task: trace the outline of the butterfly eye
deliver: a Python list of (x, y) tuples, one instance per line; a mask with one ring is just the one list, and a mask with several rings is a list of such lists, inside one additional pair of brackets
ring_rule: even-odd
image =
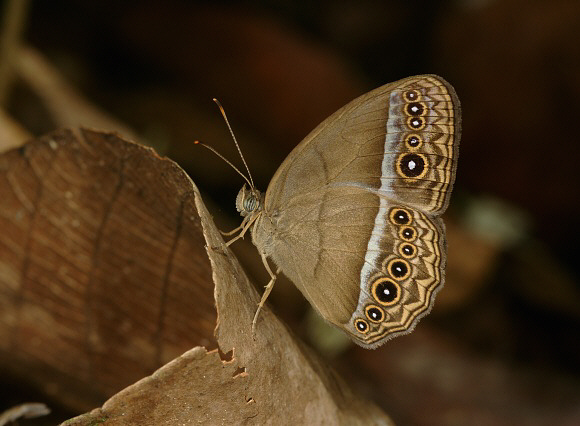
[(369, 325), (368, 324), (365, 320), (361, 319), (357, 319), (356, 321), (355, 319), (355, 326), (358, 331), (364, 334), (366, 334), (367, 333), (369, 329)]
[(244, 201), (243, 206), (246, 211), (251, 212), (255, 211), (259, 206), (259, 201), (257, 197), (253, 194), (251, 194), (251, 195), (244, 199)]
[(372, 284), (371, 292), (375, 300), (379, 303), (383, 305), (388, 306), (397, 303), (400, 297), (400, 286), (396, 282), (389, 278), (379, 278)]
[(370, 321), (380, 323), (378, 322), (382, 322), (385, 316), (383, 311), (380, 307), (373, 305), (369, 305), (365, 308), (365, 312), (366, 316)]

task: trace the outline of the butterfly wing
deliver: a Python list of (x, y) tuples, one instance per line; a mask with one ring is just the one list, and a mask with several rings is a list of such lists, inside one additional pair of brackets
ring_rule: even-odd
[(253, 228), (254, 242), (260, 251), (270, 257), (298, 287), (324, 318), (347, 332), (361, 345), (373, 347), (398, 334), (408, 332), (431, 307), (435, 293), (442, 286), (445, 260), (445, 242), (442, 221), (437, 217), (446, 209), (455, 175), (460, 127), (460, 107), (453, 88), (438, 76), (424, 75), (405, 79), (383, 86), (356, 99), (327, 119), (293, 150), (275, 174), (266, 193), (263, 212)]

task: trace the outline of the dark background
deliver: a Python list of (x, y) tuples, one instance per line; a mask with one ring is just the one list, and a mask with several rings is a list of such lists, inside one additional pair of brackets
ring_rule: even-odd
[[(226, 164), (192, 143), (200, 138), (240, 165), (235, 148), (212, 98), (217, 97), (224, 105), (258, 187), (265, 189), (271, 176), (290, 150), (324, 118), (353, 98), (380, 85), (414, 74), (436, 73), (453, 84), (462, 103), (463, 130), (456, 184), (447, 221), (461, 234), (490, 247), (493, 254), (469, 280), (475, 284), (468, 293), (451, 297), (411, 334), (372, 352), (353, 347), (332, 356), (321, 350), (352, 385), (377, 402), (399, 424), (577, 424), (580, 418), (580, 298), (578, 248), (580, 241), (580, 187), (578, 178), (580, 105), (580, 2), (559, 0), (484, 0), (427, 2), (393, 1), (122, 1), (53, 1), (31, 3), (24, 40), (41, 52), (92, 102), (133, 128), (142, 138), (185, 168), (213, 206), (219, 226), (225, 229), (236, 224), (234, 200), (242, 181)], [(46, 115), (29, 109), (31, 93), (17, 85), (11, 94), (8, 110), (38, 136), (56, 127)], [(271, 297), (280, 313), (308, 340), (307, 305), (284, 284)], [(476, 256), (467, 249), (452, 259), (454, 239), (450, 238), (450, 267)], [(461, 276), (449, 273), (449, 293), (462, 286)], [(257, 252), (242, 255), (257, 258)]]

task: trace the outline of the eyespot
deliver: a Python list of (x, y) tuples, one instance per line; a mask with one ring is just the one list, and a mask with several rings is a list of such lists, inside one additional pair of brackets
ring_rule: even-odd
[(414, 257), (416, 253), (416, 249), (414, 245), (408, 243), (404, 243), (399, 246), (399, 252), (403, 257), (408, 259)]
[(385, 317), (384, 311), (379, 307), (375, 305), (369, 305), (365, 307), (365, 313), (367, 318), (372, 322), (379, 323), (383, 321)]
[(372, 285), (371, 289), (371, 293), (374, 299), (380, 304), (386, 306), (393, 305), (399, 300), (400, 296), (400, 286), (396, 282), (389, 278), (383, 277), (376, 280)]
[(412, 116), (408, 118), (407, 123), (408, 127), (409, 127), (414, 130), (422, 130), (425, 126), (426, 122), (424, 118), (422, 117), (416, 117)]
[(408, 278), (411, 272), (411, 268), (409, 264), (406, 260), (402, 259), (394, 259), (389, 262), (387, 267), (387, 271), (389, 272), (392, 277), (399, 281)]
[(417, 90), (411, 89), (404, 92), (403, 93), (403, 99), (408, 102), (418, 101), (421, 97), (420, 93)]
[(416, 239), (417, 234), (414, 228), (413, 228), (409, 226), (404, 226), (406, 227), (402, 227), (399, 231), (399, 237), (404, 240), (410, 242)]
[(409, 150), (415, 150), (421, 147), (423, 143), (423, 139), (419, 135), (415, 133), (410, 133), (412, 134), (408, 134), (405, 138), (405, 144)]
[(396, 207), (396, 208), (391, 209), (390, 215), (389, 216), (392, 223), (398, 225), (406, 225), (410, 224), (412, 220), (410, 212), (405, 209)]
[(421, 102), (412, 102), (410, 103), (405, 105), (405, 113), (410, 116), (417, 117), (422, 116), (426, 114), (427, 108), (425, 104)]
[(361, 333), (365, 334), (368, 332), (369, 328), (369, 324), (364, 320), (359, 318), (355, 320), (355, 328)]
[(422, 154), (416, 153), (402, 153), (397, 160), (396, 167), (397, 171), (402, 177), (410, 179), (419, 179), (423, 177), (426, 173), (428, 168), (427, 165), (427, 161), (426, 157)]

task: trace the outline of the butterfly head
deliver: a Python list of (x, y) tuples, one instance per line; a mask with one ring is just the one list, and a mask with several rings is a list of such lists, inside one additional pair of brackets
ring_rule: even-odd
[(244, 185), (239, 192), (236, 199), (236, 207), (238, 211), (243, 217), (250, 216), (262, 210), (263, 206), (263, 196), (261, 192), (244, 184)]

